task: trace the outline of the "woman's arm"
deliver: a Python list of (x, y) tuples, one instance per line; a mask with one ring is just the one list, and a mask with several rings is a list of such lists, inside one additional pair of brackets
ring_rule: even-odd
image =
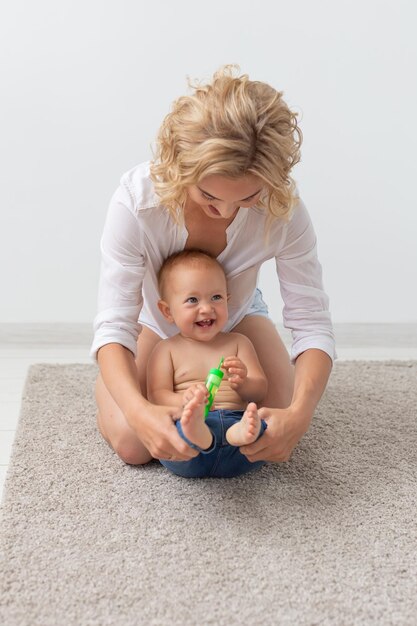
[(142, 289), (146, 268), (142, 230), (133, 210), (127, 191), (121, 186), (112, 198), (107, 214), (100, 244), (101, 252), (101, 264), (98, 294), (98, 308), (94, 323), (94, 337), (90, 355), (95, 357), (100, 348), (111, 343), (123, 346), (135, 355), (140, 327), (138, 323), (138, 318), (143, 304)]
[(321, 267), (317, 255), (317, 245), (315, 232), (309, 214), (300, 200), (289, 222), (285, 227), (283, 237), (277, 239), (276, 262), (281, 292), (284, 302), (284, 326), (291, 328), (293, 341), (291, 351), (291, 359), (295, 364), (295, 377), (292, 397), (289, 407), (282, 409), (265, 407), (259, 410), (259, 414), (268, 424), (268, 428), (260, 439), (255, 443), (240, 449), (251, 461), (263, 460), (272, 461), (287, 461), (296, 445), (308, 429), (316, 407), (326, 386), (332, 367), (332, 360), (335, 356), (335, 344), (329, 308), (329, 301), (323, 287)]
[(332, 360), (336, 357), (334, 336), (329, 308), (329, 299), (324, 289), (322, 277), (322, 270), (318, 257), (316, 236), (312, 222), (305, 206), (301, 200), (294, 210), (291, 220), (285, 227), (285, 236), (279, 243), (276, 252), (276, 264), (282, 298), (284, 302), (283, 315), (284, 327), (291, 329), (292, 334), (291, 359), (293, 363), (304, 352), (313, 348), (320, 349), (329, 355)]
[(104, 384), (123, 413), (127, 421), (140, 440), (154, 458), (169, 458), (173, 457), (177, 460), (188, 460), (196, 456), (196, 452), (181, 439), (174, 424), (175, 418), (179, 418), (179, 413), (175, 406), (156, 406), (149, 402), (143, 397), (138, 380), (138, 374), (133, 354), (128, 349), (117, 343), (109, 343), (99, 349), (98, 360)]
[(290, 407), (294, 415), (297, 419), (306, 423), (307, 430), (313, 416), (314, 412), (325, 389), (332, 369), (332, 361), (328, 355), (324, 351), (317, 349), (309, 349), (298, 356), (295, 365), (295, 372), (294, 391)]
[(97, 359), (104, 384), (132, 427), (133, 427), (136, 420), (136, 415), (146, 409), (149, 404), (142, 394), (139, 383), (137, 369), (134, 357), (130, 350), (119, 344), (115, 343), (109, 343), (99, 349)]
[[(186, 460), (195, 456), (195, 451), (184, 443), (175, 428), (174, 419), (179, 413), (174, 406), (155, 406), (145, 399), (140, 388), (135, 360), (139, 330), (138, 318), (143, 304), (142, 289), (150, 249), (145, 238), (140, 217), (140, 203), (144, 199), (150, 203), (149, 183), (145, 167), (138, 167), (135, 172), (124, 176), (119, 187), (111, 200), (101, 241), (101, 267), (97, 315), (94, 324), (95, 335), (91, 351), (92, 356), (96, 355), (104, 384), (137, 436), (156, 459), (173, 457), (177, 460)], [(155, 219), (155, 227), (164, 232), (163, 228), (158, 222), (159, 214)], [(156, 261), (154, 254), (150, 263)]]

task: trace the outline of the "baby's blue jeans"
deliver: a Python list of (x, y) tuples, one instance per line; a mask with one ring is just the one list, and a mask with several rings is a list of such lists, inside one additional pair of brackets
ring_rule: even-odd
[[(251, 462), (240, 452), (238, 447), (233, 446), (228, 443), (225, 435), (228, 428), (240, 420), (243, 414), (241, 410), (220, 410), (210, 411), (205, 422), (212, 432), (214, 438), (212, 446), (207, 450), (203, 451), (188, 440), (183, 433), (180, 421), (175, 422), (179, 435), (192, 447), (200, 451), (199, 455), (187, 461), (176, 461), (160, 460), (161, 464), (178, 476), (190, 478), (217, 477), (228, 478), (238, 476), (254, 470), (264, 465), (264, 461)], [(262, 435), (267, 427), (266, 421), (261, 419), (261, 428), (258, 440)]]

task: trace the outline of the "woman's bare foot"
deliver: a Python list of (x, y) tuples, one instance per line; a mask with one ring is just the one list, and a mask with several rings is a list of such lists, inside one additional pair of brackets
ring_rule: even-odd
[(255, 442), (259, 435), (261, 427), (261, 421), (258, 415), (256, 403), (252, 402), (248, 404), (248, 405), (240, 421), (229, 428), (226, 433), (226, 438), (229, 444), (235, 446), (243, 446)]
[(205, 411), (205, 406), (206, 392), (203, 387), (201, 389), (197, 388), (194, 392), (194, 397), (188, 401), (183, 410), (180, 421), (184, 435), (193, 443), (204, 450), (209, 449), (213, 441), (213, 436), (205, 421), (204, 415)]

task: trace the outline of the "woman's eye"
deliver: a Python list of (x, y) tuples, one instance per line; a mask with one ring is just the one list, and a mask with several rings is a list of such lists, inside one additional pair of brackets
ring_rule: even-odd
[(202, 193), (202, 195), (205, 199), (213, 201), (211, 200), (214, 200), (214, 198), (204, 193)]
[(252, 204), (256, 198), (257, 198), (258, 194), (255, 194), (255, 195), (248, 199), (242, 202), (246, 203), (251, 204)]

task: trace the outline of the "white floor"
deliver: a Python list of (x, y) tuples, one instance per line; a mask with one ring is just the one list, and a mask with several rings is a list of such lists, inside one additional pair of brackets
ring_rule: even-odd
[[(38, 325), (0, 324), (0, 500), (2, 492), (19, 415), (22, 392), (28, 368), (33, 363), (91, 363), (88, 353), (91, 340), (91, 330), (89, 325), (78, 324), (66, 325), (60, 324)], [(335, 326), (338, 356), (339, 360), (417, 360), (417, 324), (340, 324)], [(289, 333), (279, 328), (288, 347), (290, 341)]]

